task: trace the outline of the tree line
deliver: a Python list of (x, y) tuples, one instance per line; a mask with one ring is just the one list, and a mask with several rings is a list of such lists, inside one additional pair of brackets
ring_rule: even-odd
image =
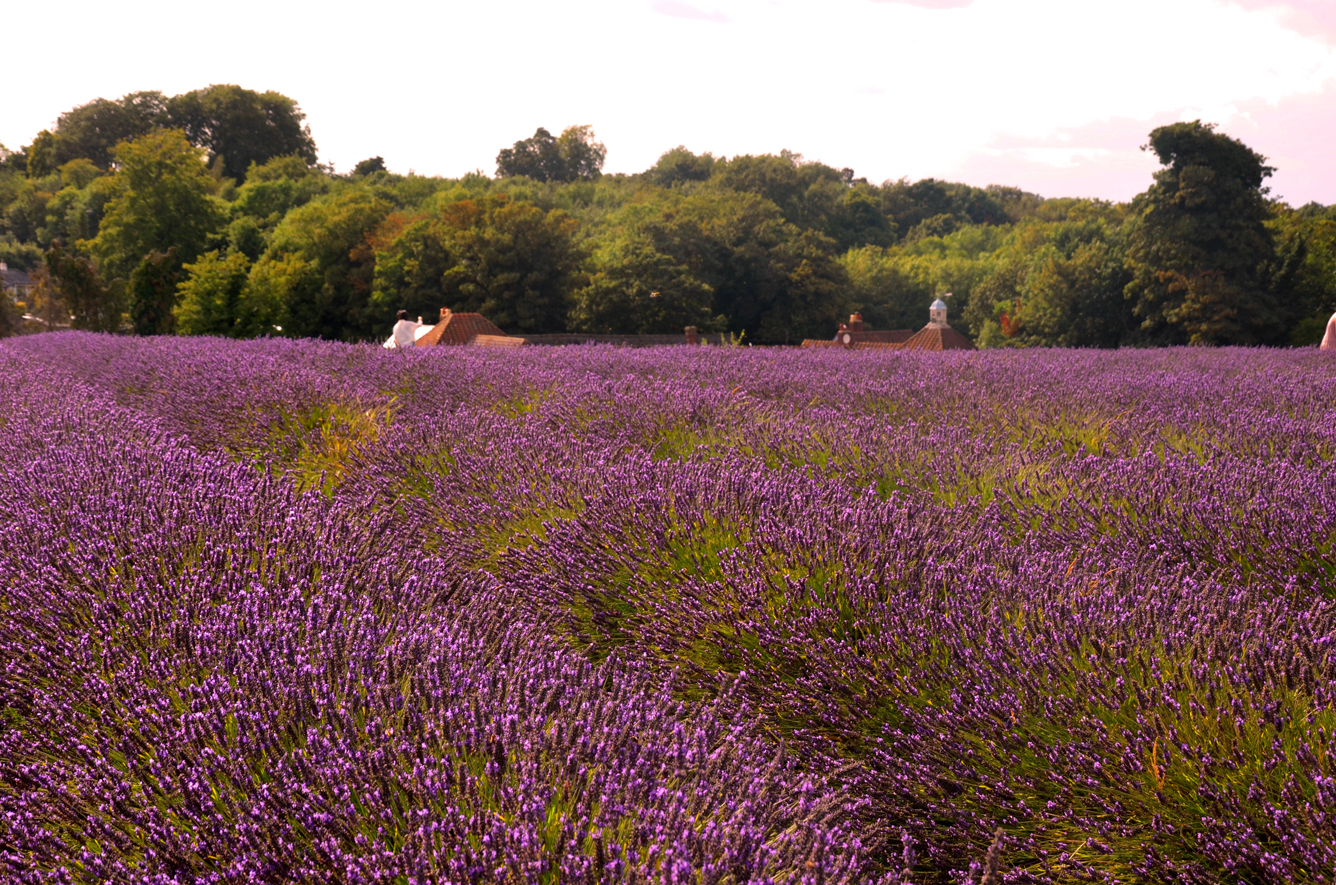
[(36, 283), (20, 304), (3, 304), (0, 331), (20, 329), (13, 308), (54, 326), (143, 334), (280, 335), (355, 341), (381, 338), (399, 308), (431, 318), (442, 308), (481, 312), (507, 332), (666, 333), (689, 326), (769, 344), (830, 337), (842, 317), (859, 310), (874, 328), (919, 328), (931, 299), (951, 293), (952, 321), (982, 346), (1145, 346), (1192, 343), (1294, 345), (1315, 342), (1336, 303), (1336, 208), (1312, 204), (1296, 209), (1269, 198), (1265, 183), (1273, 170), (1248, 146), (1196, 121), (1157, 128), (1146, 146), (1163, 164), (1145, 191), (1128, 203), (1045, 198), (1006, 186), (982, 188), (931, 179), (875, 182), (793, 153), (726, 158), (675, 147), (638, 175), (602, 174), (606, 151), (588, 125), (536, 133), (498, 151), (496, 173), (449, 178), (394, 174), (375, 156), (342, 173), (318, 163), (316, 145), (297, 102), (281, 94), (217, 85), (181, 95), (142, 92), (74, 107), (19, 151), (0, 150), (0, 261), (31, 272)]

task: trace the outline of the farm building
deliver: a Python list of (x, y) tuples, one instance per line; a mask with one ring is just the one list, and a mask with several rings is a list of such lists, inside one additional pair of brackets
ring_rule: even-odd
[[(478, 312), (454, 312), (448, 308), (442, 308), (439, 322), (432, 326), (422, 325), (416, 330), (415, 347), (451, 346), (471, 346), (514, 347), (530, 345), (542, 345), (551, 346), (602, 343), (622, 347), (641, 347), (675, 345), (696, 345), (700, 343), (696, 326), (687, 326), (682, 335), (626, 335), (579, 333), (558, 333), (517, 336), (508, 335)], [(392, 336), (383, 346), (390, 348), (395, 347)]]
[(861, 314), (852, 314), (848, 324), (841, 324), (835, 338), (831, 341), (807, 339), (802, 342), (803, 347), (836, 347), (861, 350), (919, 350), (923, 351), (974, 350), (974, 345), (962, 334), (947, 324), (947, 304), (940, 298), (934, 301), (930, 307), (929, 323), (917, 332), (907, 330), (873, 331), (865, 329)]
[(31, 277), (25, 271), (9, 268), (6, 262), (0, 260), (0, 291), (16, 299), (23, 299), (33, 284)]

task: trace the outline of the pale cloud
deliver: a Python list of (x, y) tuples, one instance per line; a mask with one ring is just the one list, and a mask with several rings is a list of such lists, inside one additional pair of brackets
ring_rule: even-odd
[(973, 4), (974, 0), (871, 0), (875, 3), (895, 3), (929, 9), (949, 9), (964, 8)]
[(708, 11), (702, 10), (680, 0), (655, 0), (651, 6), (652, 10), (659, 14), (671, 17), (687, 19), (693, 19), (717, 23), (729, 23), (731, 19), (719, 11)]
[[(382, 155), (392, 170), (456, 176), (477, 168), (490, 173), (498, 150), (535, 131), (589, 123), (609, 148), (607, 172), (640, 172), (675, 144), (724, 155), (792, 150), (876, 180), (933, 176), (986, 184), (1013, 184), (1043, 193), (1125, 198), (1144, 188), (1157, 164), (1139, 149), (1153, 126), (1199, 115), (1269, 156), (1278, 169), (1274, 190), (1292, 201), (1336, 202), (1336, 169), (1318, 153), (1336, 138), (1336, 45), (1296, 22), (1321, 22), (1336, 2), (1236, 0), (979, 0), (963, 5), (850, 0), (574, 0), (494, 0), (490, 2), (381, 0), (375, 28), (360, 23), (361, 5), (336, 0), (319, 16), (266, 0), (235, 0), (229, 15), (256, 23), (243, 42), (201, 39), (217, 27), (209, 7), (158, 0), (127, 0), (120, 15), (108, 18), (100, 1), (67, 0), (60, 44), (61, 65), (51, 65), (50, 44), (18, 40), (6, 49), (9, 68), (41, 74), (0, 82), (0, 140), (14, 149), (64, 111), (91, 98), (156, 88), (171, 94), (220, 82), (279, 91), (300, 101), (324, 158), (344, 170), (365, 157)], [(39, 3), (7, 9), (7, 24), (14, 33), (43, 33), (47, 26)]]
[(1090, 196), (1124, 201), (1146, 188), (1159, 164), (1153, 153), (1141, 149), (1153, 128), (1183, 120), (1197, 120), (1217, 124), (1220, 132), (1240, 140), (1262, 154), (1276, 171), (1268, 183), (1273, 196), (1296, 205), (1308, 202), (1336, 203), (1336, 181), (1331, 174), (1330, 145), (1336, 141), (1336, 83), (1320, 91), (1299, 94), (1275, 103), (1257, 99), (1218, 109), (1214, 115), (1196, 107), (1170, 110), (1145, 118), (1110, 118), (1032, 138), (1002, 134), (956, 167), (953, 174), (977, 184), (1007, 184), (1047, 195)]
[(1221, 0), (1229, 5), (1234, 5), (1247, 10), (1264, 10), (1274, 13), (1280, 22), (1302, 34), (1321, 38), (1329, 42), (1336, 42), (1336, 3), (1331, 0)]

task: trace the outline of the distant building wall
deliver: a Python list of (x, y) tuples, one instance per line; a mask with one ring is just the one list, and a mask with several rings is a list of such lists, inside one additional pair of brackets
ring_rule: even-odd
[(684, 334), (662, 334), (628, 335), (582, 333), (562, 333), (522, 335), (524, 342), (529, 345), (554, 346), (563, 346), (587, 344), (607, 344), (620, 347), (640, 347), (693, 345), (699, 343), (695, 327), (689, 327)]

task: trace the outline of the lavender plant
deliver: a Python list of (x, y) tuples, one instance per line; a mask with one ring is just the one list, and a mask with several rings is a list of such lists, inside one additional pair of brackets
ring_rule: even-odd
[(1331, 755), (1336, 576), (1336, 366), (1319, 352), (1232, 350), (916, 354), (700, 348), (389, 351), (324, 343), (137, 340), (67, 333), (0, 344), (2, 701), (0, 844), (13, 875), (35, 881), (294, 879), (318, 881), (1028, 881), (1331, 882), (1336, 862)]

